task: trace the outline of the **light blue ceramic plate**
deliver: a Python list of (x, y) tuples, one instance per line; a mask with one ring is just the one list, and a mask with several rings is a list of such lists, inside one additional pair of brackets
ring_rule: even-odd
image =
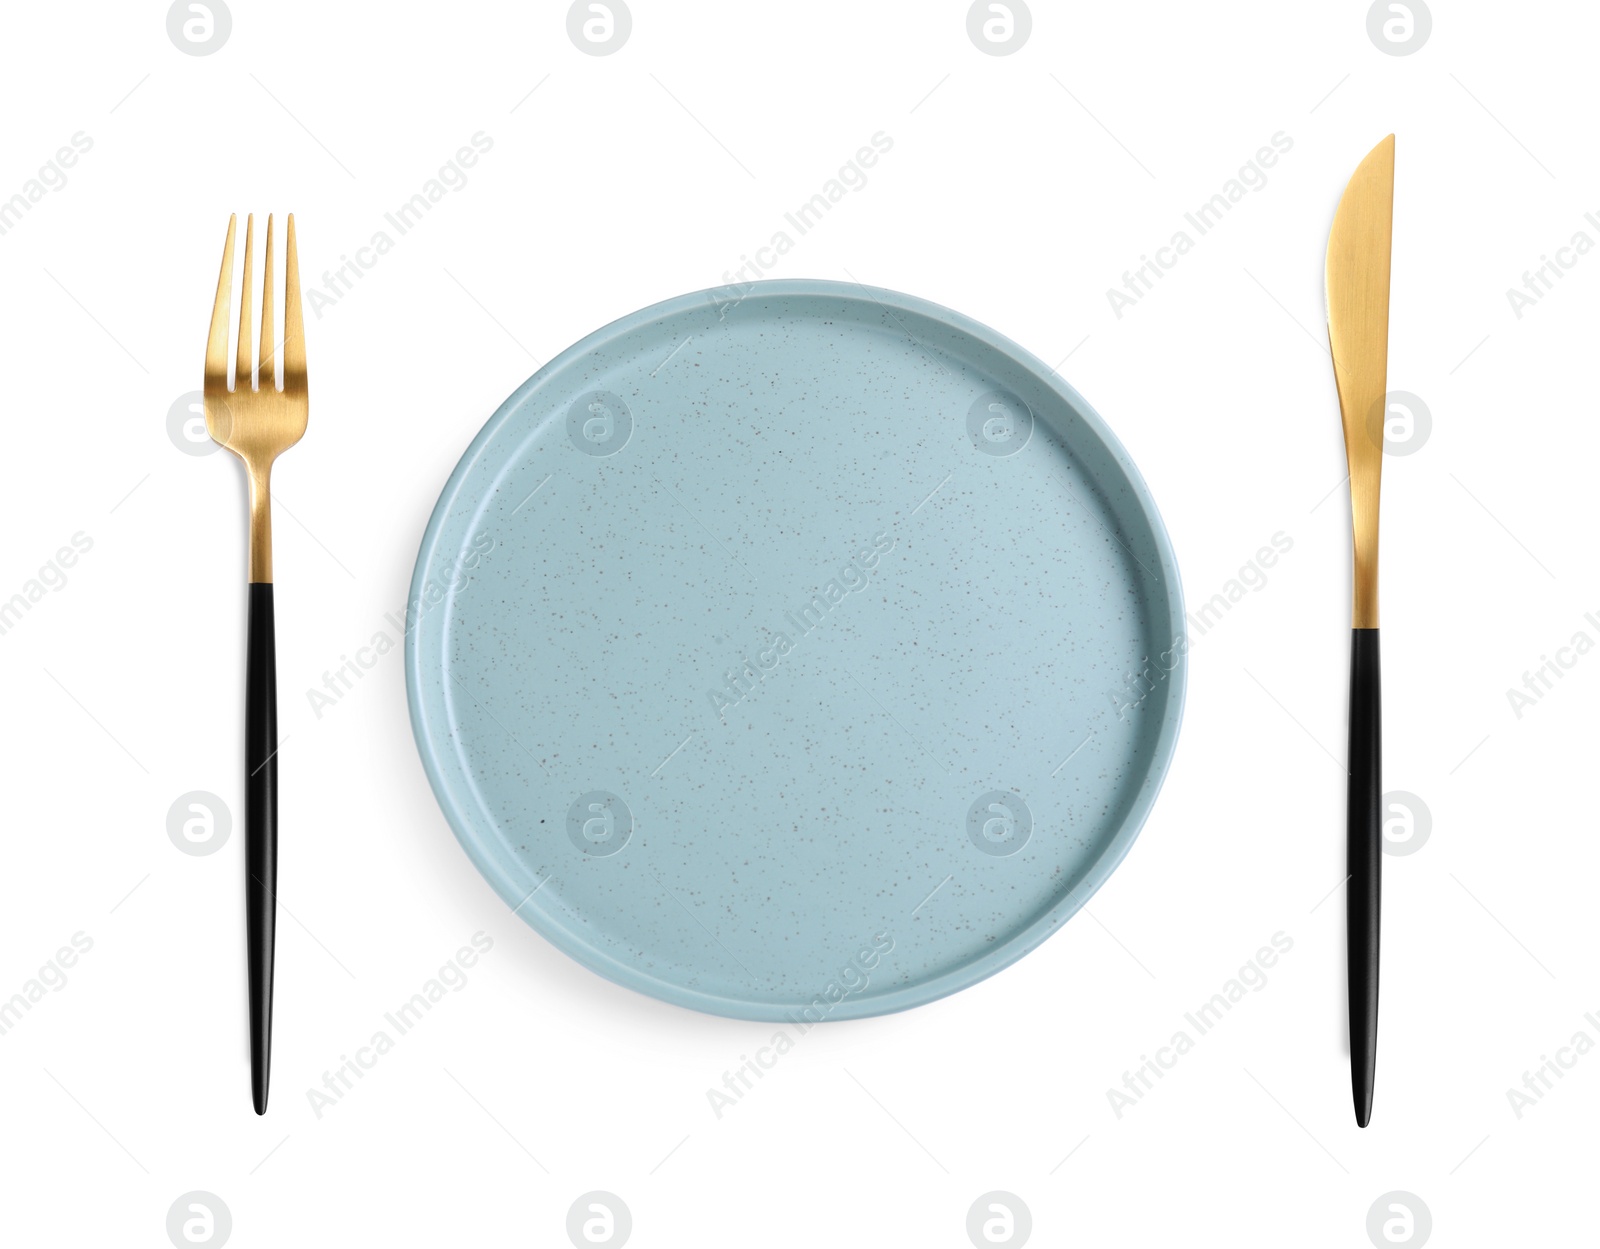
[(511, 908), (571, 957), (616, 982), (684, 1006), (749, 1019), (864, 1017), (918, 1005), (977, 982), (1029, 952), (1075, 913), (1123, 858), (1150, 810), (1175, 746), (1184, 688), (1179, 577), (1157, 510), (1127, 455), (1087, 403), (1032, 354), (966, 317), (908, 295), (824, 281), (776, 281), (674, 299), (623, 318), (570, 348), (520, 387), (484, 427), (452, 474), (426, 530), (415, 572), (406, 653), (411, 714), (422, 758), (439, 802), (466, 852)]

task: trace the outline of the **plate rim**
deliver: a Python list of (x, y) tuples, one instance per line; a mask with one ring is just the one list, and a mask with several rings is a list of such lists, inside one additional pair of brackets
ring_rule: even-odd
[[(902, 291), (828, 279), (782, 278), (688, 292), (641, 308), (601, 326), (558, 353), (514, 389), (471, 440), (442, 487), (422, 536), (408, 589), (407, 606), (421, 599), (442, 531), (467, 480), (489, 443), (528, 395), (595, 350), (640, 328), (698, 306), (716, 306), (719, 294), (734, 290), (740, 303), (755, 298), (823, 298), (873, 304), (932, 319), (1007, 357), (1062, 400), (1102, 444), (1126, 480), (1154, 541), (1169, 606), (1168, 623), (1174, 649), (1181, 647), (1180, 662), (1171, 670), (1162, 718), (1144, 775), (1124, 819), (1074, 889), (999, 946), (933, 976), (870, 996), (847, 996), (828, 1011), (825, 1021), (876, 1017), (926, 1005), (990, 978), (1035, 950), (1085, 906), (1127, 856), (1148, 819), (1171, 768), (1186, 701), (1189, 663), (1183, 588), (1172, 543), (1149, 487), (1124, 446), (1093, 406), (1052, 367), (1012, 339), (958, 311)], [(406, 693), (413, 738), (436, 803), (476, 871), (535, 933), (589, 970), (618, 985), (672, 1005), (729, 1018), (762, 1022), (793, 1022), (805, 1006), (757, 1001), (711, 992), (657, 976), (578, 939), (566, 926), (537, 922), (542, 912), (523, 910), (528, 898), (484, 852), (439, 765), (440, 746), (423, 720), (419, 644), (420, 623), (404, 631)]]

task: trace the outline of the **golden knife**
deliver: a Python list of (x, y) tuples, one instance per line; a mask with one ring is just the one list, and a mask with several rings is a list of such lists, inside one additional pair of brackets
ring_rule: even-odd
[(1344, 430), (1351, 493), (1354, 566), (1347, 807), (1347, 953), (1352, 1089), (1357, 1124), (1364, 1128), (1370, 1120), (1374, 1088), (1378, 1010), (1382, 840), (1381, 821), (1381, 716), (1378, 599), (1379, 500), (1386, 400), (1395, 136), (1389, 135), (1370, 151), (1353, 174), (1337, 207), (1327, 249), (1326, 272), (1329, 336)]

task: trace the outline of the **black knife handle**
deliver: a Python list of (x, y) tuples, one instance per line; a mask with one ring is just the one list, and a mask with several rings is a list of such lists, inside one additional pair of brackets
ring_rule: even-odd
[(1347, 854), (1348, 984), (1352, 1090), (1357, 1124), (1364, 1128), (1370, 1122), (1374, 1088), (1378, 1017), (1382, 847), (1381, 708), (1379, 638), (1378, 628), (1355, 628), (1352, 633), (1347, 810)]
[(273, 585), (269, 582), (249, 583), (246, 691), (246, 784), (247, 946), (252, 1094), (256, 1114), (265, 1114), (269, 1084), (275, 928), (277, 849), (277, 763), (275, 645)]

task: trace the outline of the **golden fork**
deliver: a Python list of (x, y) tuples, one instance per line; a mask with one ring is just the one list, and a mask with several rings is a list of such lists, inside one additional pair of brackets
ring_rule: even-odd
[(247, 217), (234, 387), (228, 385), (228, 323), (236, 218), (230, 217), (207, 345), (203, 394), (207, 428), (212, 438), (243, 461), (249, 482), (249, 564), (246, 707), (246, 771), (247, 953), (253, 1105), (257, 1114), (265, 1114), (269, 1086), (277, 859), (277, 804), (275, 654), (269, 473), (276, 458), (304, 436), (308, 414), (308, 389), (294, 217), (287, 219), (284, 334), (281, 349), (283, 384), (280, 390), (275, 379), (280, 353), (273, 349), (273, 228), (269, 215), (266, 235), (258, 373), (252, 372), (251, 321), (253, 215)]

